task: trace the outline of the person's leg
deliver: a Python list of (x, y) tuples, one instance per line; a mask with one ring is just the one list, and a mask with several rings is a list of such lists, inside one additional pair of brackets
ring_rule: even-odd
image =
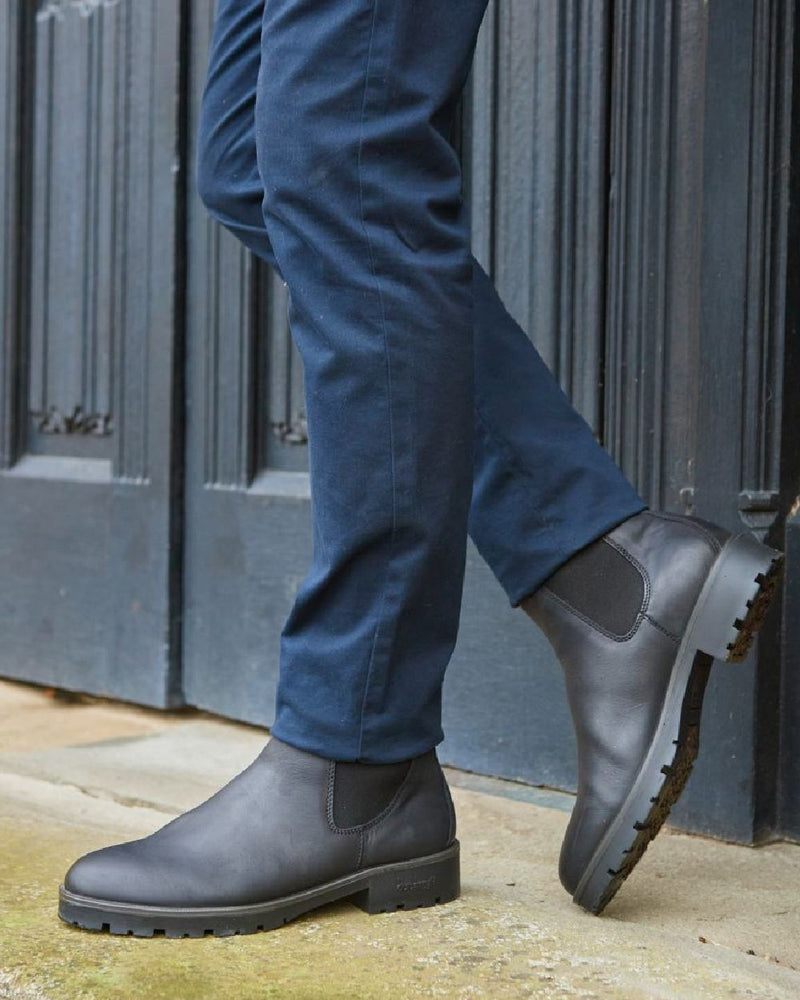
[[(504, 306), (489, 276), (472, 256), (475, 387), (475, 441), (473, 489), (468, 532), (514, 605), (531, 593), (565, 560), (645, 505), (565, 395), (530, 340)], [(256, 81), (260, 64), (261, 2), (222, 4), (217, 18), (199, 126), (197, 188), (209, 212), (259, 257), (278, 269), (262, 216), (263, 187), (256, 156), (255, 125)]]
[(455, 16), (451, 0), (337, 0), (270, 0), (265, 5), (255, 112), (255, 136), (267, 232), (280, 272), (290, 288), (290, 327), (304, 363), (313, 523), (313, 562), (282, 633), (280, 680), (273, 733), (298, 748), (344, 760), (395, 762), (427, 751), (441, 740), (440, 704), (443, 675), (455, 643), (460, 607), (473, 463), (472, 276), (459, 161), (448, 137), (487, 0), (464, 0)]
[[(681, 791), (696, 747), (696, 729), (680, 720), (696, 720), (708, 665), (696, 650), (726, 655), (725, 634), (739, 657), (758, 623), (774, 583), (775, 553), (683, 519), (652, 515), (573, 409), (529, 341), (504, 308), (491, 281), (473, 259), (475, 398), (475, 457), (469, 531), (514, 605), (520, 603), (547, 634), (564, 665), (579, 747), (579, 796), (562, 850), (560, 870), (563, 883), (581, 905), (599, 912), (614, 894)], [(261, 180), (256, 165), (252, 98), (225, 109), (226, 87), (217, 87), (212, 72), (201, 161), (200, 188), (212, 212), (267, 261), (273, 254), (260, 219)], [(311, 688), (306, 688), (294, 704), (299, 717)], [(252, 67), (241, 88), (253, 91)], [(281, 684), (291, 692), (289, 676)]]
[[(709, 653), (734, 660), (743, 656), (775, 585), (777, 554), (751, 540), (685, 519), (640, 512), (643, 504), (597, 445), (502, 304), (486, 276), (470, 262), (475, 305), (476, 467), (470, 526), (475, 539), (509, 594), (545, 630), (564, 665), (579, 744), (579, 795), (562, 851), (561, 878), (578, 903), (599, 912), (631, 869), (683, 786), (691, 761)], [(458, 849), (452, 805), (433, 751), (396, 764), (344, 764), (273, 739), (255, 763), (219, 793), (147, 839), (89, 854), (70, 869), (61, 893), (60, 915), (80, 926), (143, 934), (229, 933), (277, 926), (327, 900), (349, 897), (371, 911), (443, 902), (458, 894)], [(364, 228), (336, 243), (337, 209), (319, 219), (317, 198), (298, 188), (303, 175), (325, 188), (347, 160), (357, 102), (347, 99), (347, 64), (330, 59), (325, 12), (312, 11), (310, 36), (297, 18), (310, 4), (269, 0), (284, 40), (271, 53), (305, 99), (299, 133), (265, 173), (253, 156), (254, 77), (259, 74), (262, 0), (222, 0), (205, 104), (198, 185), (211, 211), (266, 260), (272, 260), (301, 292), (293, 317), (317, 372), (310, 390), (324, 397), (326, 364), (360, 424), (354, 431), (361, 447), (369, 418), (362, 400), (374, 387), (342, 370), (332, 352), (320, 361), (315, 334), (350, 319), (369, 363), (375, 346), (367, 337), (381, 285), (356, 286), (366, 309), (348, 308), (344, 291), (359, 269), (343, 274), (334, 247), (349, 261), (359, 246), (369, 245), (369, 275), (385, 280), (413, 272), (417, 256), (429, 264), (423, 213), (400, 182), (391, 229), (411, 252), (393, 269), (395, 242), (378, 224), (386, 221), (369, 155), (356, 199)], [(429, 333), (436, 314), (465, 318), (460, 212), (437, 219), (456, 264), (434, 278), (452, 278), (455, 303), (435, 302), (434, 316), (402, 315), (406, 294), (392, 288), (379, 315), (386, 363), (403, 350), (397, 331)], [(379, 64), (365, 66), (357, 148), (369, 153), (381, 134), (368, 114), (374, 94), (397, 81), (389, 70), (405, 63), (382, 62), (386, 22), (374, 17), (369, 29)], [(337, 618), (326, 580), (311, 578), (289, 637), (296, 652), (304, 639), (303, 616), (318, 605), (327, 628)], [(412, 421), (384, 446), (401, 464), (415, 417), (430, 414), (407, 395), (413, 373), (401, 364), (399, 417)], [(327, 68), (328, 95), (347, 116), (341, 144), (332, 142), (327, 97), (302, 69), (309, 47)], [(447, 626), (438, 656), (424, 660), (426, 691), (436, 690), (422, 723), (430, 739), (438, 725), (438, 685), (453, 631)], [(314, 667), (294, 707), (303, 734), (316, 718), (307, 705), (331, 692)], [(341, 549), (329, 534), (343, 517), (336, 510), (315, 535), (322, 562), (341, 567)], [(444, 147), (445, 121), (434, 117), (440, 176), (451, 195), (452, 159)], [(366, 704), (374, 745), (397, 719)], [(332, 225), (334, 238), (315, 261), (300, 244), (316, 244)], [(424, 18), (403, 38), (436, 44)], [(425, 537), (402, 566), (424, 571)], [(412, 488), (436, 486), (405, 469), (396, 481)], [(260, 218), (262, 181), (266, 183), (271, 242)], [(417, 707), (390, 685), (384, 704)], [(435, 609), (439, 595), (422, 584), (406, 592), (413, 600), (428, 594)], [(407, 515), (414, 496), (393, 497), (395, 514)], [(380, 491), (369, 515), (385, 530)], [(360, 671), (344, 666), (336, 681), (351, 685)], [(417, 135), (399, 86), (401, 120)], [(353, 30), (361, 23), (347, 19), (345, 2), (333, 15)], [(386, 650), (414, 652), (390, 633)], [(411, 16), (415, 4), (398, 0), (393, 13)], [(371, 609), (370, 596), (355, 594), (350, 606)], [(415, 682), (410, 658), (400, 669), (405, 684)], [(384, 538), (370, 539), (369, 555), (382, 553)], [(455, 343), (465, 389), (463, 341)], [(353, 722), (346, 712), (338, 721), (338, 735)], [(453, 591), (444, 592), (442, 608), (452, 611)], [(393, 516), (392, 530), (417, 523)], [(327, 462), (321, 479), (328, 483), (336, 463)], [(328, 278), (342, 283), (329, 297), (325, 287)], [(334, 653), (342, 637), (334, 631), (328, 636)], [(432, 181), (411, 171), (402, 181)], [(385, 392), (376, 411), (385, 415), (389, 399)], [(459, 588), (463, 549), (454, 562)], [(353, 490), (329, 495), (351, 500)], [(291, 676), (281, 681), (293, 698)], [(425, 359), (439, 353), (426, 344)]]
[[(237, 86), (236, 61), (257, 74), (255, 133), (268, 245), (290, 289), (292, 331), (305, 361), (314, 538), (313, 565), (282, 635), (282, 674), (272, 738), (256, 761), (213, 797), (145, 839), (94, 852), (71, 866), (61, 891), (59, 914), (77, 926), (148, 935), (160, 930), (172, 936), (243, 932), (273, 927), (334, 899), (349, 898), (370, 912), (443, 903), (459, 894), (459, 872), (454, 810), (433, 747), (440, 737), (440, 683), (457, 631), (472, 478), (473, 430), (472, 276), (458, 162), (447, 136), (486, 0), (465, 0), (454, 21), (449, 0), (266, 0), (221, 0), (215, 70), (228, 77), (220, 104), (205, 120), (211, 131), (253, 99)], [(253, 180), (251, 163), (233, 176), (245, 186)], [(236, 146), (227, 148), (237, 171), (242, 165)], [(260, 36), (259, 67), (251, 49)]]

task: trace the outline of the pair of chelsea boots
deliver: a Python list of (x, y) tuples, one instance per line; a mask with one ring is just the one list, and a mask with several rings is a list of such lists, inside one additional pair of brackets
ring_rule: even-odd
[[(745, 657), (777, 584), (781, 555), (746, 534), (734, 535), (700, 520), (645, 511), (630, 518), (565, 562), (522, 606), (549, 639), (563, 667), (578, 746), (578, 794), (561, 850), (559, 877), (577, 904), (600, 914), (641, 857), (683, 789), (697, 753), (702, 698), (713, 659), (736, 662)], [(147, 838), (90, 853), (72, 865), (60, 890), (59, 916), (82, 928), (145, 936), (161, 933), (174, 937), (244, 933), (273, 928), (330, 901), (347, 899), (371, 913), (445, 903), (459, 895), (459, 851), (452, 800), (434, 750), (398, 765), (330, 762), (272, 738), (254, 763), (211, 798)]]

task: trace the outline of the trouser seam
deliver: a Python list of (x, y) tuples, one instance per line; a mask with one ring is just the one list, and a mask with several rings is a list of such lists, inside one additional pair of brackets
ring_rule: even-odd
[(378, 12), (378, 0), (372, 0), (372, 15), (364, 76), (364, 89), (359, 126), (359, 142), (357, 154), (357, 168), (359, 207), (362, 231), (367, 249), (371, 276), (380, 310), (380, 319), (384, 348), (391, 477), (392, 517), (388, 556), (378, 620), (373, 636), (364, 684), (359, 721), (358, 757), (362, 756), (364, 743), (364, 717), (375, 665), (376, 650), (380, 636), (382, 621), (386, 607), (388, 590), (396, 544), (397, 524), (397, 493), (390, 351), (384, 304), (378, 280), (373, 248), (370, 239), (365, 214), (362, 169), (362, 156), (364, 140), (364, 125), (369, 102), (370, 80)]

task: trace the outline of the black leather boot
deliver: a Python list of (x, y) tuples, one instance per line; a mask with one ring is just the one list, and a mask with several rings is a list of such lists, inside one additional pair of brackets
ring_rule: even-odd
[(255, 762), (211, 798), (147, 838), (90, 853), (71, 866), (60, 892), (59, 914), (64, 921), (83, 928), (142, 936), (195, 937), (210, 933), (221, 936), (275, 928), (308, 911), (333, 901), (347, 899), (370, 913), (427, 906), (452, 900), (459, 895), (459, 845), (455, 838), (455, 816), (449, 792), (434, 750), (407, 763), (382, 765), (335, 763), (294, 748), (273, 737)]
[(748, 534), (733, 535), (704, 521), (646, 511), (634, 516), (573, 557), (549, 578), (544, 586), (521, 604), (548, 637), (565, 671), (568, 696), (578, 742), (578, 795), (561, 851), (559, 878), (576, 903), (597, 914), (604, 910), (656, 834), (685, 786), (697, 753), (701, 704), (713, 657), (732, 663), (744, 659), (778, 582), (781, 554), (763, 545)]

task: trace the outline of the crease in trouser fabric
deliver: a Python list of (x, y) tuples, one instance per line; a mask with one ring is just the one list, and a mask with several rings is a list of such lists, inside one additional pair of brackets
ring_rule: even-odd
[(441, 683), (457, 634), (472, 478), (473, 444), (472, 290), (467, 228), (458, 160), (446, 136), (469, 63), (485, 0), (469, 0), (460, 11), (467, 31), (452, 31), (452, 9), (439, 0), (345, 0), (329, 6), (310, 0), (271, 0), (264, 6), (254, 115), (257, 164), (264, 192), (262, 207), (268, 238), (291, 295), (290, 327), (304, 362), (315, 541), (312, 563), (281, 635), (281, 670), (274, 731), (281, 739), (346, 760), (414, 757), (441, 739)]
[(296, 0), (223, 0), (218, 7), (199, 128), (197, 188), (211, 214), (279, 272), (290, 288), (290, 325), (305, 365), (314, 535), (313, 563), (283, 631), (275, 735), (296, 746), (340, 760), (399, 761), (423, 752), (441, 739), (441, 681), (457, 632), (467, 530), (515, 604), (572, 554), (644, 505), (569, 402), (469, 251), (458, 164), (446, 134), (468, 67), (485, 0), (465, 2), (461, 20), (454, 19), (448, 0), (348, 0), (332, 5)]

